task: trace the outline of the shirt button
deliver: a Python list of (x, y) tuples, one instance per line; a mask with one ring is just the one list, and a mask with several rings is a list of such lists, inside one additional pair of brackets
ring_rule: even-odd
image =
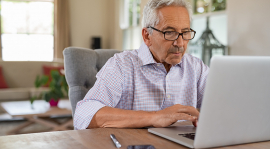
[(170, 98), (170, 95), (167, 95), (167, 98)]
[(160, 66), (160, 64), (157, 64), (157, 66)]

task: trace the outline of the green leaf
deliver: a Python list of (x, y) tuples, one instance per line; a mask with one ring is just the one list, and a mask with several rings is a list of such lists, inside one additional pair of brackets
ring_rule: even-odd
[(40, 77), (39, 74), (36, 78), (35, 83), (35, 87), (38, 88), (44, 85), (48, 82), (49, 78), (50, 77), (46, 76), (45, 75)]
[(40, 87), (39, 79), (39, 75), (38, 75), (35, 80), (35, 86), (36, 88)]
[(49, 102), (51, 98), (50, 92), (45, 93), (43, 95), (43, 100), (44, 98), (46, 102)]
[(31, 106), (33, 104), (34, 100), (36, 100), (38, 98), (34, 96), (35, 97), (31, 97), (30, 100)]
[(43, 77), (42, 75), (40, 82), (42, 86), (46, 84), (47, 84), (48, 80), (49, 82), (49, 77), (44, 75)]
[[(52, 99), (57, 99), (55, 100), (65, 97), (67, 94), (68, 96), (68, 84), (67, 84), (65, 76), (60, 74), (59, 71), (55, 70), (52, 70), (50, 73), (51, 79), (52, 79), (49, 85), (49, 91), (45, 92), (37, 98), (42, 98), (48, 102)], [(35, 85), (37, 88), (44, 85), (48, 83), (49, 77), (44, 75), (42, 76), (37, 76), (36, 78)]]
[(59, 79), (61, 76), (57, 70), (52, 70), (50, 73), (50, 74), (52, 77), (52, 79), (56, 80), (60, 80)]

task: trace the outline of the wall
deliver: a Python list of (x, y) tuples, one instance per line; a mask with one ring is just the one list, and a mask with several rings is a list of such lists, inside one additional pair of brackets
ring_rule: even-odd
[[(231, 55), (270, 55), (270, 41), (269, 43), (270, 35), (270, 12), (269, 14), (270, 6), (270, 0), (227, 0), (228, 39), (229, 53)], [(71, 32), (71, 42), (72, 46), (90, 48), (90, 38), (93, 36), (102, 36), (102, 48), (110, 48), (122, 50), (122, 32), (119, 26), (119, 0), (70, 0)], [(141, 5), (142, 9), (148, 0), (142, 0)]]
[(109, 21), (109, 48), (113, 49), (122, 50), (122, 31), (119, 24), (119, 16), (120, 7), (119, 9), (120, 4), (120, 0), (109, 0), (109, 16), (110, 14)]
[[(119, 10), (120, 0), (69, 0), (70, 4), (70, 11), (71, 33), (71, 46), (90, 48), (91, 41), (90, 40), (92, 36), (102, 36), (102, 48), (115, 49), (122, 50), (123, 41), (122, 43), (123, 32), (119, 25)], [(141, 10), (143, 9), (148, 0), (141, 0)]]
[[(227, 36), (227, 39), (217, 37), (224, 44), (228, 44), (229, 48), (229, 54), (232, 55), (270, 55), (270, 11), (270, 0), (227, 0), (227, 16), (222, 20), (227, 20), (227, 31), (223, 30), (218, 31)], [(141, 0), (142, 7), (146, 4), (148, 0)], [(191, 0), (186, 1), (192, 2)], [(217, 26), (220, 28), (220, 25)]]
[(70, 11), (71, 33), (71, 45), (79, 47), (90, 48), (91, 41), (91, 37), (94, 36), (101, 36), (102, 40), (102, 48), (110, 48), (110, 43), (109, 38), (110, 34), (109, 32), (110, 28), (110, 24), (109, 19), (111, 17), (110, 12), (111, 11), (109, 3), (110, 0), (69, 0), (70, 4)]
[(268, 0), (227, 0), (227, 5), (228, 33), (229, 55), (256, 55), (261, 56), (266, 55), (270, 56), (270, 1)]

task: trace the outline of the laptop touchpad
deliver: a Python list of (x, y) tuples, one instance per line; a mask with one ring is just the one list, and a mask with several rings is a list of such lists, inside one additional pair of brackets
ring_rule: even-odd
[(171, 131), (177, 132), (177, 134), (181, 134), (194, 133), (196, 132), (196, 127), (195, 127), (191, 125), (189, 126), (173, 126), (169, 127)]

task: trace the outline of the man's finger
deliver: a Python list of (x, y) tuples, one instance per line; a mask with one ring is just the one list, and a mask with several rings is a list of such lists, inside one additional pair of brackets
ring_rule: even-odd
[(198, 125), (198, 120), (194, 121), (196, 122), (192, 122), (195, 127), (199, 126)]
[(178, 112), (180, 113), (184, 113), (194, 116), (199, 117), (199, 112), (196, 108), (189, 106), (181, 106), (183, 107), (179, 108)]
[(196, 116), (192, 116), (184, 113), (179, 113), (175, 115), (175, 119), (176, 121), (179, 120), (187, 120), (193, 122), (194, 122), (198, 119), (197, 118)]

